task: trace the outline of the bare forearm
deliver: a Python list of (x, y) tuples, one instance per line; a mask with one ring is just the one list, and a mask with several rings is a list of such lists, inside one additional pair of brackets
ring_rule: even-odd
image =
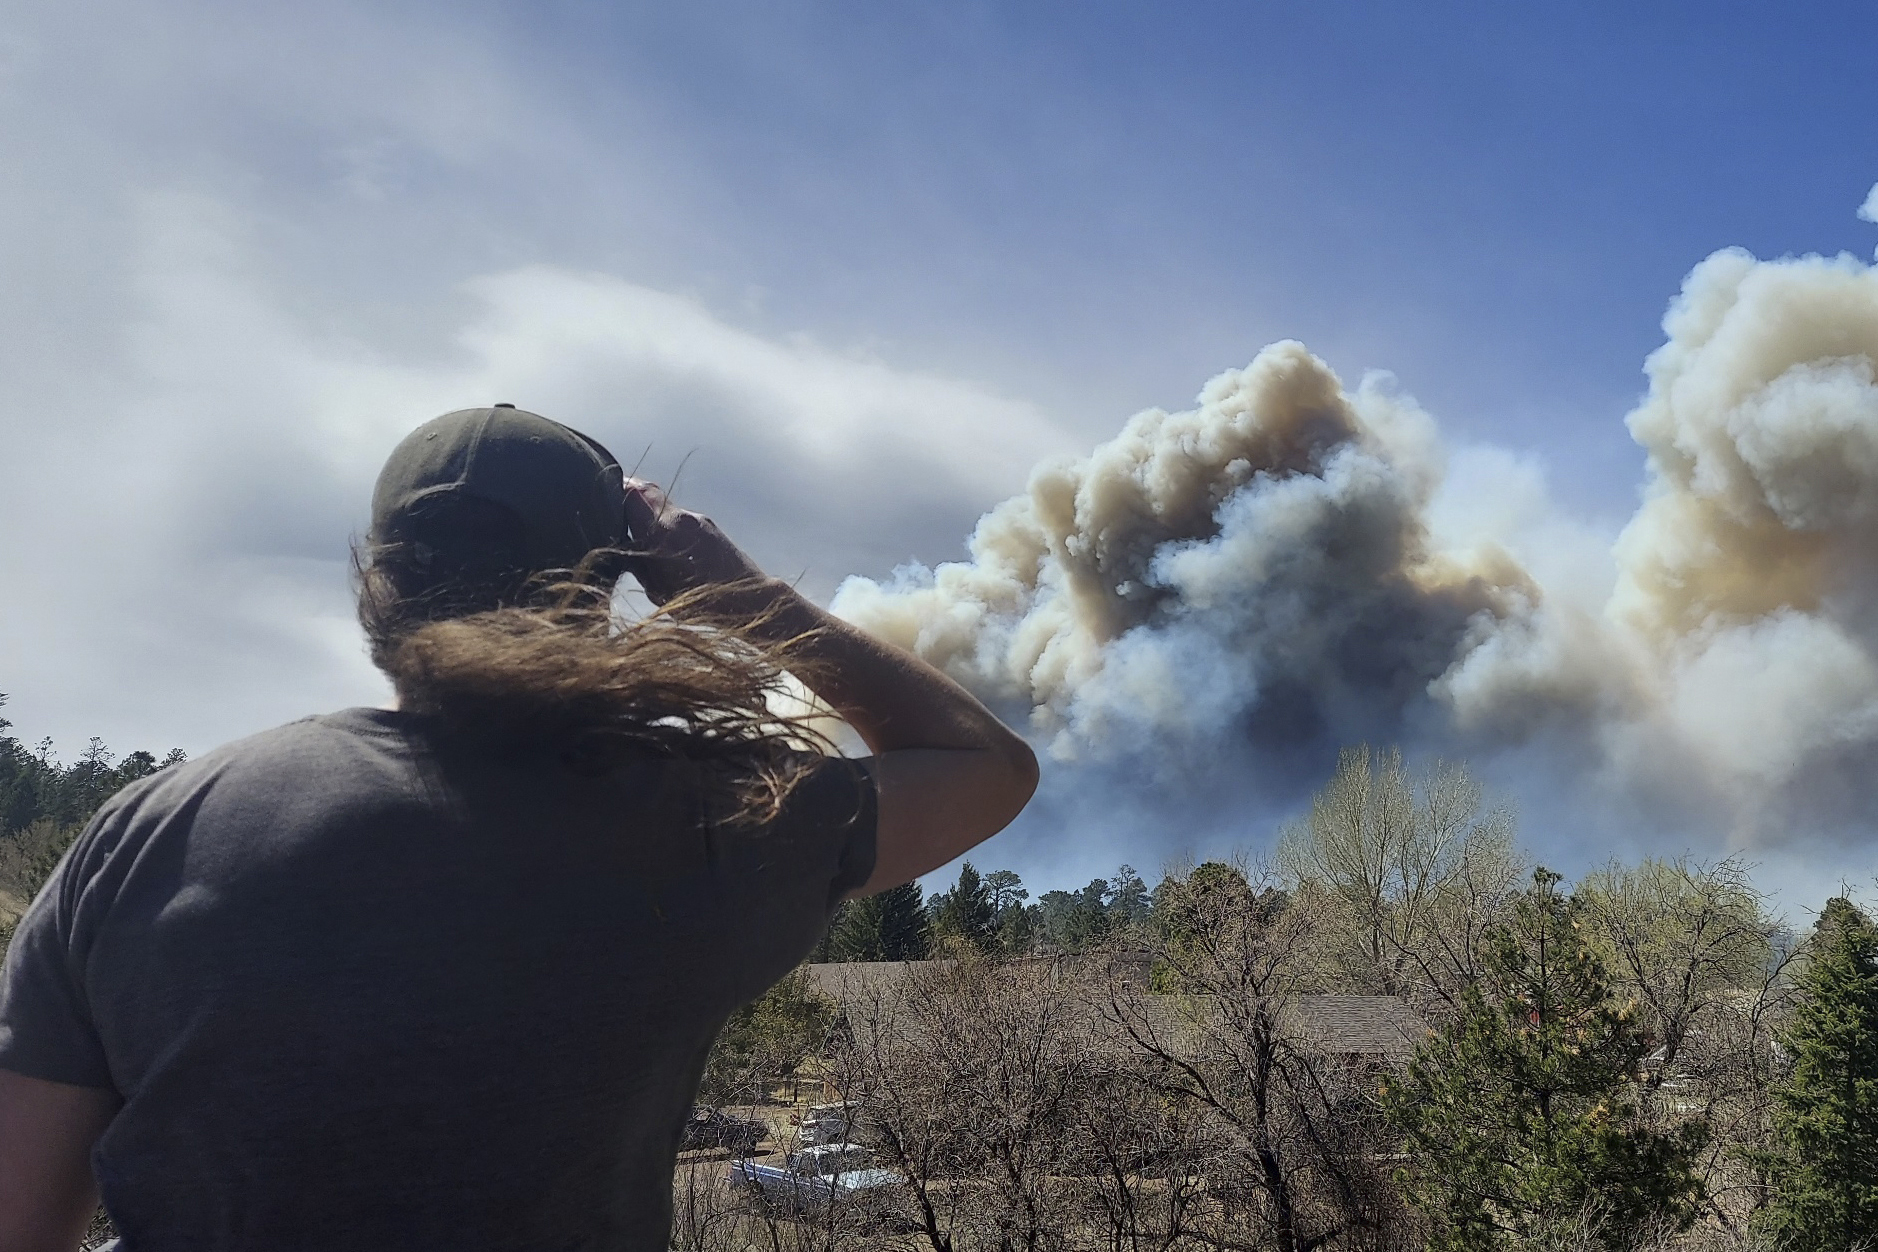
[(628, 526), (640, 546), (632, 571), (651, 600), (681, 615), (698, 611), (774, 645), (786, 645), (785, 665), (858, 733), (874, 754), (873, 773), (878, 795), (875, 872), (859, 894), (887, 889), (939, 867), (1009, 824), (1029, 801), (1038, 783), (1038, 763), (1029, 745), (958, 684), (920, 659), (869, 636), (804, 599), (785, 583), (766, 577), (706, 516), (671, 506), (657, 486), (636, 481), (628, 483)]
[(780, 581), (768, 580), (761, 590), (766, 609), (759, 617), (761, 634), (773, 641), (794, 640), (793, 651), (804, 660), (803, 680), (878, 753), (913, 748), (982, 750), (1019, 748), (1028, 755), (1028, 747), (962, 686), (919, 658), (883, 642), (826, 612)]
[(114, 1092), (47, 1081), (0, 1069), (0, 1252), (63, 1252), (76, 1247), (98, 1200), (89, 1160), (90, 1150), (114, 1114), (118, 1101)]

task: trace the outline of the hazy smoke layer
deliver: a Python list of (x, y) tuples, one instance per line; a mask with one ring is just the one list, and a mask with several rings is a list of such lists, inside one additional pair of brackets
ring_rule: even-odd
[(1026, 491), (981, 519), (964, 563), (902, 569), (887, 585), (851, 578), (834, 601), (837, 612), (937, 663), (992, 700), (1023, 702), (1059, 757), (1112, 756), (1213, 766), (1280, 747), (1311, 750), (1368, 737), (1478, 753), (1543, 735), (1569, 736), (1594, 772), (1637, 796), (1727, 815), (1745, 838), (1797, 796), (1823, 821), (1878, 796), (1858, 765), (1878, 738), (1878, 271), (1851, 258), (1762, 261), (1729, 249), (1696, 267), (1664, 322), (1668, 340), (1646, 363), (1651, 390), (1628, 424), (1650, 458), (1645, 501), (1612, 552), (1616, 587), (1603, 605), (1550, 596), (1489, 537), (1463, 551), (1437, 550), (1427, 518), (1444, 470), (1438, 434), (1427, 415), (1374, 380), (1347, 391), (1326, 365), (1292, 341), (1269, 346), (1246, 368), (1214, 377), (1188, 412), (1142, 412), (1083, 460), (1039, 466)]

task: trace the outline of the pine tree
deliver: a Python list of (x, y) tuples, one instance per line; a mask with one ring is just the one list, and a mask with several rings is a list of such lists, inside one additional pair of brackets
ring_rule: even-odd
[(1775, 1087), (1774, 1129), (1780, 1148), (1765, 1162), (1774, 1183), (1774, 1197), (1761, 1219), (1783, 1247), (1799, 1252), (1834, 1252), (1878, 1246), (1878, 926), (1845, 898), (1833, 898), (1821, 913), (1798, 985), (1799, 999), (1791, 1022), (1779, 1040), (1793, 1063), (1788, 1077)]
[(968, 944), (982, 952), (991, 950), (995, 945), (995, 915), (990, 893), (975, 868), (967, 861), (962, 864), (959, 878), (954, 887), (934, 898), (932, 928), (937, 935)]
[(1151, 911), (1149, 890), (1137, 871), (1123, 863), (1107, 881), (1108, 889), (1104, 905), (1105, 911), (1114, 927), (1121, 930), (1147, 921)]
[(1001, 869), (983, 875), (983, 881), (993, 908), (993, 945), (999, 952), (1009, 955), (1020, 955), (1028, 951), (1033, 936), (1034, 918), (1026, 903), (1030, 894), (1022, 885), (1021, 877), (1013, 871)]
[(1040, 927), (1050, 943), (1065, 952), (1079, 951), (1105, 938), (1115, 926), (1115, 920), (1106, 906), (1111, 893), (1108, 879), (1096, 878), (1078, 892), (1056, 890), (1044, 893), (1038, 900)]
[(1001, 916), (1013, 907), (1020, 907), (1030, 894), (1022, 885), (1021, 877), (1012, 870), (1003, 869), (993, 871), (983, 876), (983, 881), (995, 913)]
[(920, 888), (915, 881), (845, 904), (837, 916), (823, 945), (817, 950), (817, 959), (837, 961), (900, 961), (924, 959), (929, 953), (930, 941), (927, 917)]
[(1012, 956), (1023, 956), (1029, 952), (1035, 940), (1037, 907), (1019, 904), (1011, 907), (1000, 914), (996, 934), (996, 940), (999, 951)]
[(1588, 1221), (1606, 1248), (1626, 1248), (1639, 1230), (1661, 1222), (1683, 1229), (1693, 1220), (1702, 1192), (1693, 1164), (1708, 1135), (1700, 1122), (1665, 1132), (1646, 1127), (1639, 1115), (1638, 1064), (1652, 1045), (1633, 1005), (1619, 1004), (1581, 926), (1582, 906), (1557, 890), (1560, 877), (1541, 868), (1515, 907), (1512, 922), (1489, 938), (1482, 984), (1465, 989), (1457, 1018), (1419, 1047), (1405, 1074), (1384, 1084), (1384, 1104), (1414, 1165), (1399, 1176), (1406, 1197), (1430, 1219), (1429, 1252), (1473, 1252), (1524, 1247)]

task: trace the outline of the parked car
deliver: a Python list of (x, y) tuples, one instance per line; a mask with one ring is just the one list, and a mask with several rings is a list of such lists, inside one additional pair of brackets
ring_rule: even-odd
[(851, 1111), (849, 1105), (836, 1103), (811, 1106), (799, 1116), (792, 1115), (790, 1120), (797, 1123), (795, 1141), (798, 1148), (850, 1142), (853, 1138), (850, 1132)]
[(811, 1106), (800, 1115), (791, 1115), (791, 1121), (796, 1123), (795, 1146), (803, 1148), (825, 1144), (844, 1143), (877, 1147), (875, 1133), (877, 1126), (865, 1105), (853, 1103), (831, 1103)]
[(680, 1145), (681, 1150), (720, 1148), (728, 1150), (733, 1157), (748, 1157), (754, 1153), (758, 1143), (769, 1136), (769, 1128), (762, 1122), (739, 1118), (707, 1106), (695, 1106), (683, 1129)]
[(781, 1165), (748, 1159), (735, 1161), (730, 1168), (730, 1182), (783, 1216), (822, 1218), (834, 1212), (897, 1224), (905, 1220), (901, 1214), (903, 1174), (876, 1166), (870, 1150), (850, 1143), (820, 1144), (787, 1153)]

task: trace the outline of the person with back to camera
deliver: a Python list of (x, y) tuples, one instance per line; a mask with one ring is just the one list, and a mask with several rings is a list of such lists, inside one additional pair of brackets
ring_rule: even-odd
[[(403, 440), (379, 477), (359, 572), (360, 620), (398, 706), (310, 717), (227, 746), (128, 787), (101, 808), (19, 924), (0, 989), (0, 1252), (73, 1249), (101, 1192), (127, 1252), (224, 1249), (664, 1250), (677, 1145), (712, 1040), (725, 1019), (808, 955), (840, 901), (902, 884), (947, 862), (1012, 821), (1036, 788), (1030, 748), (957, 684), (917, 659), (856, 631), (761, 572), (711, 521), (672, 505), (585, 435), (507, 405), (445, 414)], [(844, 760), (805, 722), (773, 711), (786, 672), (856, 730), (873, 755)], [(634, 573), (659, 611), (623, 624), (609, 606), (620, 573)]]

